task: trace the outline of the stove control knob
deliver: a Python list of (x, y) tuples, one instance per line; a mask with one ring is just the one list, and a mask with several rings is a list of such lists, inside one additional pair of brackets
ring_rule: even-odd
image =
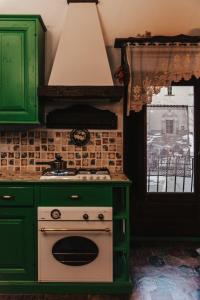
[(51, 211), (51, 217), (54, 219), (59, 219), (61, 216), (61, 212), (57, 209), (55, 209)]
[(99, 220), (103, 220), (104, 219), (104, 215), (100, 213), (99, 215), (98, 213), (98, 218)]
[(82, 216), (84, 220), (88, 220), (89, 219), (89, 215), (85, 213), (86, 214), (82, 214), (84, 215)]

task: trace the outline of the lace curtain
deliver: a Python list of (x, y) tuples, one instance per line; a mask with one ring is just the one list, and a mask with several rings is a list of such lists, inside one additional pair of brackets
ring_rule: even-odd
[(175, 45), (146, 45), (142, 46), (140, 45), (136, 46), (126, 45), (126, 58), (129, 69), (130, 77), (128, 88), (128, 97), (127, 114), (129, 115), (130, 111), (140, 111), (145, 104), (151, 103), (152, 97), (153, 95), (158, 93), (162, 87), (171, 85), (172, 81), (177, 82), (182, 79), (189, 80), (193, 74), (196, 78), (200, 77), (200, 45), (189, 45), (177, 44)]

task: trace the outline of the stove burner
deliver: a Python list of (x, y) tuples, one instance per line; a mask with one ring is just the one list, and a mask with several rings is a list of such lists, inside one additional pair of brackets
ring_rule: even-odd
[(74, 168), (69, 168), (61, 170), (53, 170), (49, 168), (47, 169), (45, 169), (42, 174), (44, 175), (42, 176), (75, 176), (77, 174), (78, 170)]
[(73, 168), (69, 168), (62, 170), (52, 170), (51, 168), (47, 168), (49, 169), (44, 170), (42, 175), (39, 179), (53, 179), (80, 180), (109, 180), (111, 179), (109, 170), (106, 168), (83, 168), (77, 169)]
[(109, 170), (106, 168), (92, 168), (94, 169), (90, 168), (80, 168), (78, 171), (79, 174), (110, 174)]

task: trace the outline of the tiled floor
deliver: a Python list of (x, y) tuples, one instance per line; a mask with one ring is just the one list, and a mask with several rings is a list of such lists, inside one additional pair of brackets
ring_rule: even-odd
[[(180, 243), (176, 244), (156, 245), (141, 245), (134, 248), (132, 252), (131, 267), (131, 272), (133, 283), (133, 291), (130, 296), (130, 300), (200, 300), (200, 243)], [(12, 295), (0, 295), (0, 300), (119, 300), (119, 296), (103, 295), (64, 295), (60, 296), (46, 295), (20, 295), (16, 296)]]
[(189, 244), (187, 243), (179, 243), (179, 244), (147, 246), (139, 246), (133, 251), (132, 262), (133, 293), (130, 300), (200, 300), (200, 248), (200, 243)]

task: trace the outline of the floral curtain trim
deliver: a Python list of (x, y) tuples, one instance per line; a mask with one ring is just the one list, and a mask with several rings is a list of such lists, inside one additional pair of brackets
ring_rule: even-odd
[(200, 77), (200, 45), (189, 45), (152, 45), (136, 46), (126, 45), (126, 58), (130, 74), (130, 78), (128, 86), (128, 95), (127, 114), (129, 115), (130, 111), (134, 111), (138, 112), (142, 109), (143, 105), (151, 103), (153, 95), (160, 92), (161, 87), (166, 87), (171, 85), (172, 81), (177, 82), (181, 80), (181, 79), (188, 80), (194, 75), (197, 79)]

